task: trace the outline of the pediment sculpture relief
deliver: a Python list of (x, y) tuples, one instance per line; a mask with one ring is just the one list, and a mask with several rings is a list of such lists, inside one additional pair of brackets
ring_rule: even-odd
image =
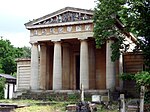
[(92, 15), (87, 14), (83, 13), (71, 12), (67, 11), (69, 12), (66, 12), (62, 14), (52, 17), (46, 20), (36, 24), (36, 25), (41, 24), (47, 24), (56, 23), (71, 22), (75, 21), (88, 20), (92, 19)]

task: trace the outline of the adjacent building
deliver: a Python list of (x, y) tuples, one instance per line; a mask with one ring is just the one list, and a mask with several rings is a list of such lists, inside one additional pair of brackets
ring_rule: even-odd
[(0, 78), (5, 78), (6, 79), (4, 91), (4, 98), (7, 99), (11, 99), (13, 96), (13, 94), (16, 90), (16, 78), (11, 75), (5, 74), (0, 74)]

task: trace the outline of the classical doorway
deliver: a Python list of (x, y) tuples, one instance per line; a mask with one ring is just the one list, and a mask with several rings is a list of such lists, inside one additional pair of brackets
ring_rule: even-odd
[(75, 58), (75, 63), (76, 77), (76, 90), (79, 90), (80, 88), (80, 55), (76, 55)]

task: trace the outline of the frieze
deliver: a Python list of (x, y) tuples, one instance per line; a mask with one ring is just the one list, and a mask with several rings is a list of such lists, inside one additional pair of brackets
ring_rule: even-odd
[(46, 29), (42, 29), (42, 35), (46, 35), (47, 34), (47, 30)]
[(67, 26), (61, 27), (63, 26), (59, 27), (53, 27), (49, 28), (37, 29), (31, 30), (31, 36), (46, 35), (56, 34), (69, 33), (77, 32), (86, 31), (92, 31), (92, 29), (93, 25), (91, 24), (88, 24), (84, 25), (79, 25)]
[(72, 26), (67, 26), (67, 32), (72, 32)]
[(37, 36), (38, 34), (38, 30), (34, 30), (33, 33), (34, 36)]
[(70, 22), (87, 20), (91, 20), (92, 19), (92, 15), (82, 13), (72, 12), (68, 11), (68, 12), (63, 13), (59, 15), (55, 16), (43, 21), (36, 24), (35, 25), (47, 24), (56, 23)]

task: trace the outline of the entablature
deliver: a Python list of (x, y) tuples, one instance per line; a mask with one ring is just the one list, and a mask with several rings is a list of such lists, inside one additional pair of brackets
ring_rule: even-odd
[(85, 32), (93, 32), (93, 23), (91, 22), (84, 24), (76, 24), (68, 25), (62, 26), (64, 25), (59, 26), (55, 26), (47, 27), (39, 28), (31, 29), (30, 32), (30, 36), (33, 37), (45, 35), (54, 35), (63, 34), (70, 33)]

